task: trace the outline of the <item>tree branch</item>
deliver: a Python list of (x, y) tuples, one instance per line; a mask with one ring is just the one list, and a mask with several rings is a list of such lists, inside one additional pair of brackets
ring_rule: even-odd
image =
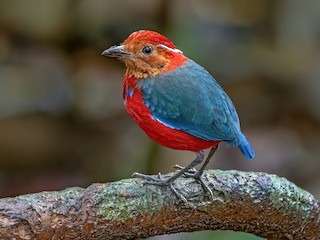
[(12, 198), (0, 199), (0, 239), (128, 239), (132, 239), (148, 237), (156, 235), (203, 230), (230, 230), (247, 232), (270, 239), (320, 239), (320, 204), (312, 195), (283, 178), (263, 173), (232, 171), (210, 170), (205, 172), (204, 177), (215, 195), (214, 201), (210, 201), (208, 196), (204, 195), (201, 187), (194, 179), (180, 178), (175, 182), (176, 189), (187, 197), (189, 204), (179, 201), (168, 189), (153, 186), (141, 185), (142, 181), (138, 179), (125, 179), (120, 181), (103, 184), (93, 184), (85, 189), (77, 187), (55, 192), (45, 192), (19, 196)]

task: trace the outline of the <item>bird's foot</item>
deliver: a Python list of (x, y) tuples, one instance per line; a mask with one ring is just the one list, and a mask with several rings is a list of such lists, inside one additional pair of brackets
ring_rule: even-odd
[[(215, 199), (212, 191), (206, 182), (206, 181), (203, 180), (202, 176), (203, 172), (201, 171), (199, 171), (194, 168), (193, 168), (186, 171), (185, 170), (184, 175), (188, 178), (193, 178), (199, 182), (201, 184), (204, 191), (209, 193), (211, 200), (213, 200)], [(175, 169), (177, 169), (183, 171), (184, 169), (185, 168), (177, 164), (172, 167)]]
[(133, 177), (136, 177), (144, 180), (143, 184), (147, 184), (152, 185), (163, 187), (167, 187), (174, 193), (177, 198), (183, 200), (187, 205), (188, 203), (188, 202), (186, 198), (181, 194), (177, 191), (173, 185), (173, 181), (170, 177), (166, 178), (163, 177), (161, 173), (160, 173), (156, 176), (152, 176), (135, 172), (135, 173), (132, 174)]
[[(193, 168), (189, 169), (190, 170), (184, 172), (183, 175), (185, 175), (187, 177), (191, 177), (195, 178), (194, 177), (198, 172), (199, 171), (194, 168)], [(185, 168), (177, 164), (175, 165), (171, 168), (175, 168), (174, 169), (183, 171)]]

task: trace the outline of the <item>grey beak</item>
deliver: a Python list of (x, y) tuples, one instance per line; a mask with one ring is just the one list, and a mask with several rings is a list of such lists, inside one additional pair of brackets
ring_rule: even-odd
[(132, 55), (131, 53), (127, 52), (124, 50), (124, 46), (122, 45), (118, 45), (120, 46), (113, 46), (109, 48), (104, 51), (103, 51), (102, 55), (105, 56), (110, 57), (121, 58), (123, 57)]

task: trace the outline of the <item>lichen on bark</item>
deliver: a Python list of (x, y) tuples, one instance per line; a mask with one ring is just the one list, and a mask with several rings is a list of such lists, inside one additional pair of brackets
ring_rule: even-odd
[(93, 184), (85, 189), (75, 187), (61, 191), (36, 193), (10, 198), (0, 199), (0, 239), (125, 239), (133, 239), (180, 232), (189, 232), (201, 230), (231, 230), (252, 233), (268, 239), (320, 239), (320, 204), (311, 194), (299, 188), (287, 180), (276, 176), (263, 173), (243, 172), (232, 170), (228, 171), (214, 170), (209, 170), (204, 172), (204, 178), (214, 194), (213, 201), (203, 190), (200, 184), (193, 179), (181, 177), (175, 181), (175, 188), (189, 200), (187, 205), (166, 188), (147, 185), (143, 185), (143, 180), (131, 178), (104, 184)]

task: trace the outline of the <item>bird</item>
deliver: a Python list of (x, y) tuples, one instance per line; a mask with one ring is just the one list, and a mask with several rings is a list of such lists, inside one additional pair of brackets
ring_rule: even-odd
[[(255, 152), (241, 130), (238, 114), (231, 100), (227, 94), (214, 78), (206, 69), (187, 57), (166, 37), (157, 32), (149, 30), (140, 30), (134, 32), (119, 45), (113, 46), (103, 51), (102, 56), (114, 57), (124, 62), (126, 69), (123, 85), (123, 98), (125, 107), (130, 116), (151, 139), (157, 143), (166, 147), (177, 150), (187, 150), (196, 153), (196, 158), (185, 167), (174, 165), (178, 171), (174, 175), (165, 178), (161, 174), (154, 176), (134, 172), (133, 176), (144, 179), (147, 184), (169, 187), (175, 195), (185, 201), (187, 199), (174, 188), (174, 181), (181, 176), (192, 177), (200, 182), (204, 189), (213, 197), (212, 191), (202, 177), (203, 172), (221, 142), (226, 142), (228, 146), (238, 147), (244, 156), (249, 160), (255, 157)], [(201, 168), (197, 171), (194, 167), (202, 163)], [(204, 150), (211, 148), (206, 158)]]

